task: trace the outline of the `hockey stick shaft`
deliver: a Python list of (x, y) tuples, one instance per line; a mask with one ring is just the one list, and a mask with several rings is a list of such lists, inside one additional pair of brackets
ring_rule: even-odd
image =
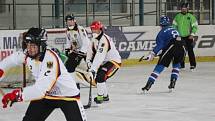
[(23, 67), (23, 85), (21, 86), (26, 87), (27, 80), (26, 79), (26, 64), (24, 62)]
[(144, 60), (148, 60), (148, 58), (145, 58), (144, 54), (139, 60), (139, 62), (143, 61)]
[(91, 76), (90, 78), (90, 82), (89, 93), (88, 104), (86, 105), (84, 105), (84, 109), (87, 109), (91, 107), (92, 99), (92, 80), (93, 80)]

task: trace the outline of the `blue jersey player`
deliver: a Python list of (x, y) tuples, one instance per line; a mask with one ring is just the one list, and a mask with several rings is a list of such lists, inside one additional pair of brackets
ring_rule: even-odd
[(172, 70), (170, 80), (170, 84), (168, 87), (171, 91), (175, 86), (177, 78), (178, 79), (180, 67), (180, 62), (182, 62), (185, 56), (185, 51), (184, 44), (180, 39), (178, 31), (170, 26), (170, 19), (166, 16), (164, 16), (160, 18), (160, 23), (161, 29), (156, 38), (156, 45), (153, 50), (149, 53), (150, 54), (143, 59), (145, 60), (152, 61), (155, 56), (159, 56), (159, 58), (158, 62), (153, 71), (149, 77), (147, 82), (145, 86), (141, 89), (145, 92), (148, 91), (154, 83), (158, 77), (165, 68), (165, 67), (169, 67), (169, 66), (172, 61)]

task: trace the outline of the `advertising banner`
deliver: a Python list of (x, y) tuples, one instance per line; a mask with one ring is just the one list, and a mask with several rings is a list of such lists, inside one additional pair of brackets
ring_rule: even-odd
[[(105, 31), (105, 33), (112, 37), (113, 40), (120, 54), (123, 59), (137, 59), (151, 51), (154, 47), (156, 45), (155, 41), (158, 31), (159, 33), (160, 27), (158, 26), (130, 26), (128, 27), (107, 27)], [(215, 44), (214, 46), (215, 40), (215, 25), (199, 25), (198, 39), (194, 48), (194, 49), (196, 56), (215, 56)], [(15, 51), (20, 48), (20, 42), (19, 37), (20, 33), (24, 32), (26, 30), (1, 30), (0, 33), (0, 60), (1, 60)], [(48, 45), (51, 47), (55, 47), (64, 52), (64, 48), (66, 40), (66, 36), (65, 29), (48, 29)], [(90, 36), (91, 36), (91, 32), (89, 28), (90, 27), (86, 28), (89, 35)]]

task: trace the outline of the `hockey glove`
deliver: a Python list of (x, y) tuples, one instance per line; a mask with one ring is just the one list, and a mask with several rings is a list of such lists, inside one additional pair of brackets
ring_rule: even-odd
[(191, 35), (187, 38), (192, 41), (193, 41), (194, 37), (195, 36)]
[(147, 56), (143, 58), (143, 60), (152, 61), (154, 59), (155, 55), (155, 54), (152, 50)]
[(90, 69), (92, 64), (90, 61), (85, 62), (87, 63), (87, 69)]
[(7, 108), (7, 106), (9, 103), (10, 101), (10, 108), (12, 106), (14, 102), (19, 102), (23, 101), (22, 97), (22, 93), (20, 89), (16, 89), (14, 90), (10, 93), (5, 94), (2, 99), (3, 108)]
[(88, 75), (93, 81), (95, 79), (96, 73), (94, 70), (90, 70), (88, 71)]
[(0, 78), (3, 76), (4, 72), (1, 68), (0, 71)]

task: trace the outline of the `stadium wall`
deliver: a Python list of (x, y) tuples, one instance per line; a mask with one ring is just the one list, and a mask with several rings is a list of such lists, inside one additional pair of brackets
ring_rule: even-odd
[[(146, 61), (138, 62), (139, 58), (147, 54), (152, 50), (155, 45), (155, 40), (156, 36), (160, 29), (160, 26), (132, 26), (128, 27), (109, 27), (105, 28), (106, 33), (112, 37), (119, 52), (123, 60), (122, 66), (127, 66), (141, 64), (154, 64), (157, 62), (157, 58), (150, 62)], [(198, 39), (196, 45), (194, 49), (197, 57), (197, 61), (215, 61), (215, 32), (214, 34), (215, 29), (215, 25), (199, 25)], [(21, 49), (21, 44), (22, 40), (20, 34), (27, 30), (0, 30), (0, 61), (2, 60), (14, 52)], [(5, 77), (1, 80), (0, 87), (10, 87), (11, 83), (15, 83), (15, 85), (23, 82), (23, 70), (22, 72), (23, 66), (18, 66), (20, 67), (16, 67), (6, 70), (5, 71)], [(64, 49), (66, 38), (66, 29), (47, 29), (48, 33), (48, 46), (55, 47), (63, 51)], [(26, 76), (28, 81), (32, 81), (31, 76), (28, 70)], [(91, 36), (91, 31), (88, 26), (86, 29), (90, 38)], [(188, 60), (186, 57), (186, 62)], [(6, 82), (11, 82), (9, 84)]]
[[(115, 42), (116, 46), (119, 51), (121, 56), (125, 62), (131, 61), (135, 64), (139, 64), (140, 63), (135, 63), (134, 60), (138, 60), (141, 56), (148, 54), (148, 52), (152, 50), (155, 45), (155, 40), (156, 36), (160, 29), (160, 27), (158, 26), (132, 26), (128, 27), (107, 27), (106, 29), (106, 33), (112, 37), (114, 42)], [(214, 56), (215, 58), (215, 32), (214, 34), (215, 29), (215, 25), (200, 25), (199, 27), (198, 38), (194, 50), (197, 57), (197, 60), (202, 61), (215, 61)], [(21, 40), (19, 37), (20, 33), (21, 33), (27, 30), (0, 30), (0, 61), (15, 51), (20, 50)], [(65, 42), (66, 38), (65, 29), (48, 29), (48, 45), (52, 47), (56, 47), (62, 51), (64, 50)], [(86, 28), (87, 31), (89, 35), (89, 37), (91, 36), (91, 32), (89, 28)]]

